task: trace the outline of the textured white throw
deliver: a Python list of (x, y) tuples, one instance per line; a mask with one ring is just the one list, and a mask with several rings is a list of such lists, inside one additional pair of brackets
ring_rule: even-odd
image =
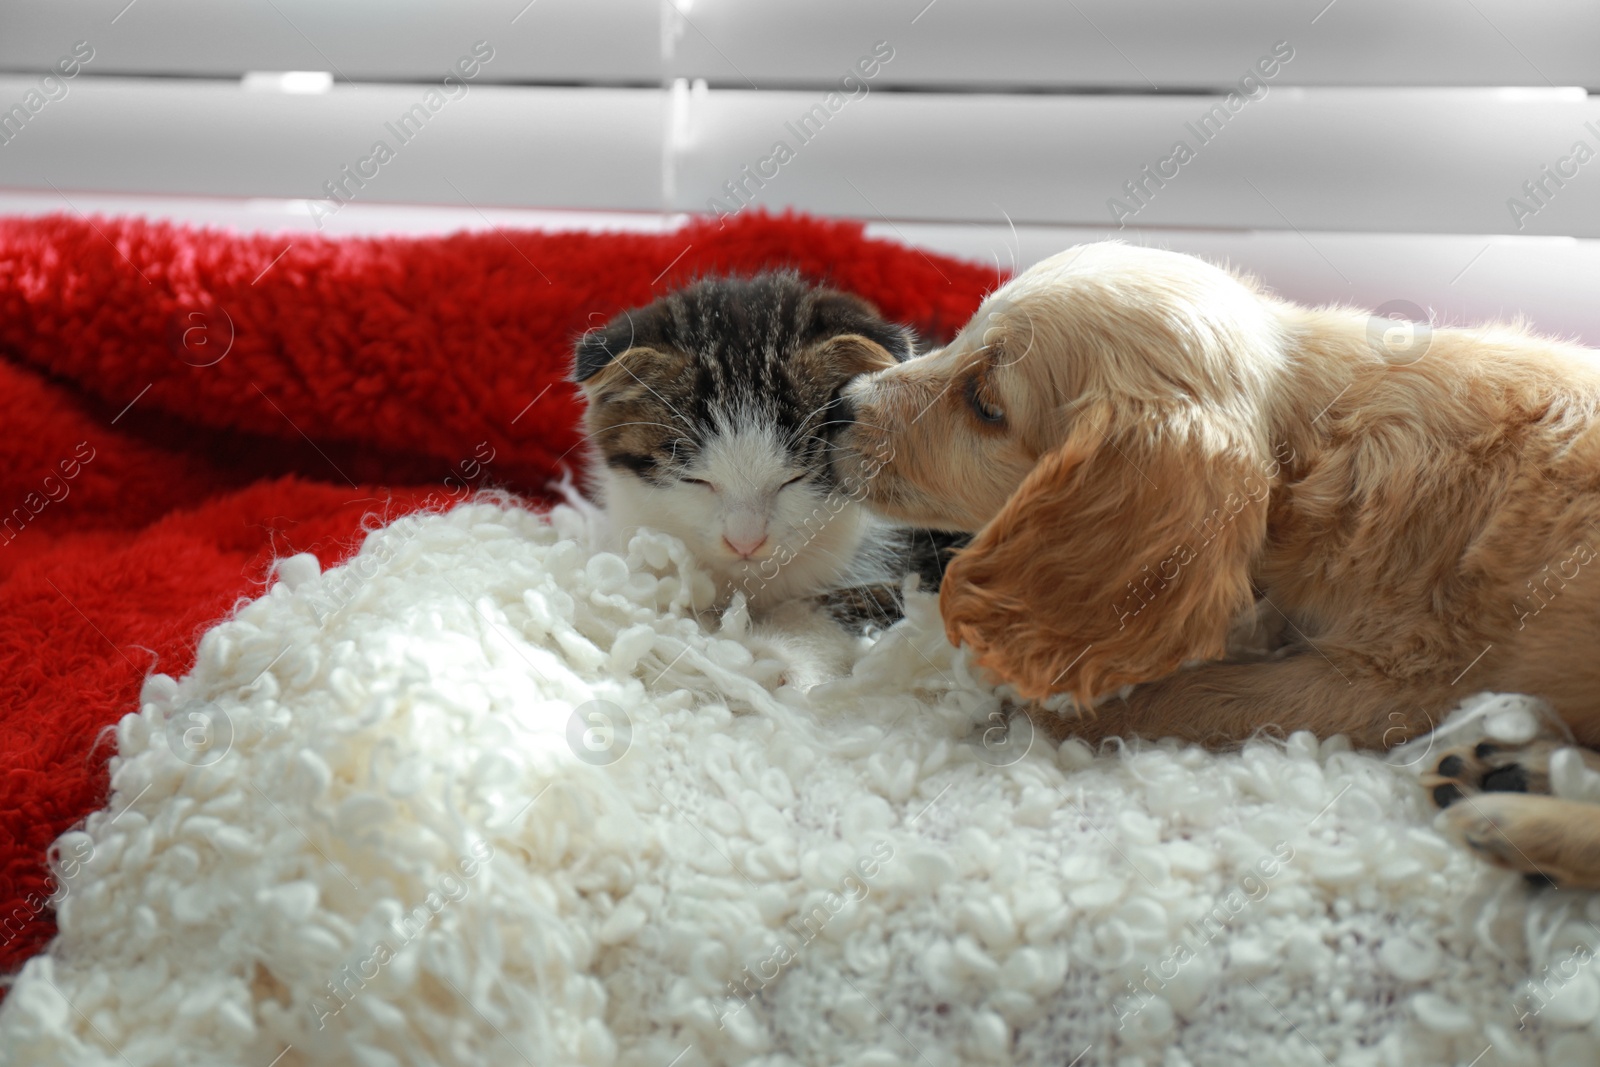
[[(1100, 755), (995, 727), (998, 696), (944, 640), (934, 597), (911, 595), (908, 619), (858, 652), (851, 674), (802, 693), (779, 682), (791, 665), (751, 655), (783, 645), (751, 631), (739, 611), (703, 624), (693, 613), (713, 592), (679, 542), (645, 532), (620, 556), (599, 552), (595, 516), (563, 506), (546, 517), (496, 499), (398, 521), (371, 534), (350, 564), (322, 574), (309, 556), (283, 560), (271, 591), (207, 633), (188, 678), (151, 677), (140, 709), (117, 726), (111, 802), (59, 844), (60, 939), (21, 973), (0, 1012), (0, 1062), (23, 1065), (622, 1065), (626, 1067), (967, 1065), (1590, 1065), (1600, 1062), (1600, 970), (1593, 962), (1600, 908), (1585, 894), (1533, 893), (1437, 836), (1413, 769), (1303, 735), (1221, 756), (1164, 743)], [(1472, 714), (1518, 715), (1515, 698), (1477, 701)]]

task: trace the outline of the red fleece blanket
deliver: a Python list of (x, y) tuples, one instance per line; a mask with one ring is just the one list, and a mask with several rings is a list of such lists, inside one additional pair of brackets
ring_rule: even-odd
[(241, 598), (260, 594), (276, 557), (310, 550), (328, 567), (353, 552), (367, 524), (494, 485), (537, 498), (576, 456), (578, 406), (567, 376), (571, 344), (586, 329), (700, 275), (784, 266), (871, 299), (886, 314), (936, 338), (955, 332), (997, 280), (993, 270), (866, 238), (859, 224), (753, 214), (661, 235), (494, 232), (425, 239), (325, 239), (303, 236), (240, 236), (133, 220), (3, 219), (0, 223), (0, 642), (0, 974), (12, 973), (54, 935), (50, 894), (62, 893), (45, 862), (51, 841), (105, 802), (111, 742), (100, 733), (136, 706), (141, 683), (154, 670), (179, 677), (190, 668), (197, 637)]

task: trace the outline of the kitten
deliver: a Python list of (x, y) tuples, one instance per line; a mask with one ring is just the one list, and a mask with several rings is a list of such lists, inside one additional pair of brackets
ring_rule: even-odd
[(840, 485), (830, 464), (842, 387), (854, 377), (911, 357), (915, 340), (908, 330), (883, 320), (864, 299), (808, 284), (791, 271), (744, 278), (709, 278), (617, 316), (602, 329), (587, 333), (577, 344), (574, 376), (589, 400), (584, 423), (597, 459), (594, 474), (604, 507), (623, 538), (643, 525), (681, 538), (718, 581), (724, 601), (742, 590), (754, 615), (765, 615), (784, 603), (850, 588), (839, 613), (889, 622), (899, 614), (872, 583), (895, 584), (910, 569), (937, 578), (948, 535), (899, 532), (859, 504), (860, 488)]

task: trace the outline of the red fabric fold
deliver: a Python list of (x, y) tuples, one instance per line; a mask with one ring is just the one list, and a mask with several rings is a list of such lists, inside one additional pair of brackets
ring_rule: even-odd
[(142, 681), (152, 670), (178, 676), (189, 670), (198, 636), (242, 598), (259, 594), (277, 557), (309, 550), (331, 567), (358, 546), (364, 519), (450, 503), (476, 488), (502, 487), (536, 499), (581, 456), (576, 392), (567, 380), (571, 345), (584, 330), (700, 275), (785, 267), (871, 299), (884, 314), (937, 338), (954, 332), (998, 279), (993, 270), (865, 237), (861, 224), (752, 213), (659, 235), (487, 231), (424, 239), (237, 235), (132, 219), (0, 218), (0, 630), (0, 975), (13, 972), (53, 936), (48, 844), (106, 801), (110, 740), (96, 738), (135, 706)]

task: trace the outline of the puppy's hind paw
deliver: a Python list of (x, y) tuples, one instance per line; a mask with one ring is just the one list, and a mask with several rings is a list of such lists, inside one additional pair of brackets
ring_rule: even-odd
[(1600, 888), (1600, 814), (1593, 805), (1550, 797), (1508, 793), (1495, 793), (1463, 798), (1440, 814), (1437, 824), (1443, 832), (1461, 842), (1481, 858), (1502, 869), (1518, 872), (1559, 888)]
[(1520, 744), (1511, 744), (1488, 740), (1447, 750), (1421, 777), (1421, 782), (1438, 808), (1448, 808), (1462, 798), (1496, 793), (1552, 794), (1552, 768), (1557, 762), (1557, 753), (1567, 749), (1592, 770), (1600, 771), (1600, 755), (1574, 747), (1561, 738), (1542, 736)]

